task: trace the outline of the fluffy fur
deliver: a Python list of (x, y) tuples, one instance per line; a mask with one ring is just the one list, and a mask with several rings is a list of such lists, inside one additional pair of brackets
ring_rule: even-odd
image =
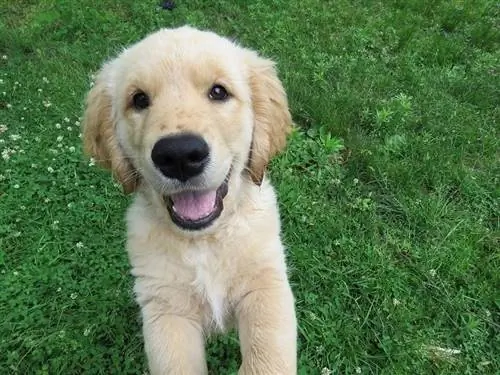
[[(207, 374), (203, 339), (210, 332), (223, 329), (234, 322), (239, 330), (242, 358), (239, 374), (277, 374), (292, 375), (296, 373), (296, 323), (293, 298), (287, 277), (283, 245), (280, 239), (280, 223), (275, 194), (264, 172), (271, 157), (283, 148), (291, 123), (286, 96), (272, 62), (213, 33), (182, 26), (178, 29), (164, 29), (152, 34), (103, 65), (88, 96), (83, 128), (84, 149), (103, 166), (110, 169), (127, 193), (137, 192), (127, 215), (127, 249), (135, 281), (136, 299), (141, 308), (145, 346), (151, 374)], [(185, 132), (201, 135), (210, 147), (210, 161), (201, 175), (184, 182), (165, 177), (151, 161), (151, 149), (161, 137)], [(165, 207), (165, 197), (189, 189), (216, 189), (229, 175), (228, 192), (223, 201), (224, 207), (221, 215), (207, 228), (192, 231), (183, 229), (174, 224)], [(224, 85), (231, 94), (226, 101), (211, 101), (207, 94), (214, 83)], [(148, 108), (138, 111), (130, 102), (137, 91), (148, 93), (151, 102)]]

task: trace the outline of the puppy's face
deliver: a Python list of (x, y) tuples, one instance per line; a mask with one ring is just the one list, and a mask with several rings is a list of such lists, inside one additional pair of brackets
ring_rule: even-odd
[(236, 194), (241, 181), (261, 182), (268, 160), (283, 146), (291, 121), (284, 92), (271, 63), (215, 34), (186, 27), (172, 30), (165, 29), (153, 34), (125, 51), (115, 59), (104, 65), (88, 97), (84, 123), (84, 141), (87, 151), (100, 163), (111, 169), (128, 193), (141, 185), (148, 186), (161, 196), (173, 222), (185, 230), (199, 230), (211, 225), (224, 210), (224, 199), (227, 194)]

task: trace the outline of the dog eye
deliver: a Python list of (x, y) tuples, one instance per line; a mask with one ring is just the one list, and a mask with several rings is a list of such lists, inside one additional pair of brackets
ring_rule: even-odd
[(229, 94), (225, 87), (221, 85), (217, 84), (212, 86), (208, 95), (210, 99), (218, 101), (223, 101), (229, 98)]
[(133, 107), (137, 110), (142, 110), (147, 108), (150, 104), (150, 100), (147, 94), (141, 91), (139, 91), (133, 95), (132, 101)]

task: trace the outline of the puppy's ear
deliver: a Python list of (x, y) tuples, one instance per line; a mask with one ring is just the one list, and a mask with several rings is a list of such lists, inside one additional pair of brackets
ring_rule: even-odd
[(254, 113), (254, 126), (252, 143), (249, 157), (248, 166), (252, 180), (255, 184), (260, 185), (264, 176), (265, 170), (269, 162), (273, 156), (283, 149), (286, 143), (286, 138), (291, 129), (292, 120), (288, 107), (288, 103), (285, 91), (277, 75), (273, 62), (259, 57), (255, 53), (251, 52), (248, 57), (250, 72), (250, 81), (253, 111)]
[(136, 190), (138, 183), (138, 177), (137, 173), (130, 162), (125, 156), (118, 142), (116, 133), (114, 116), (112, 112), (112, 103), (110, 91), (106, 84), (106, 80), (110, 67), (105, 65), (98, 75), (94, 85), (87, 96), (85, 113), (84, 114), (82, 135), (85, 153), (96, 160), (98, 164), (112, 171), (114, 177), (122, 184), (124, 192), (128, 194)]

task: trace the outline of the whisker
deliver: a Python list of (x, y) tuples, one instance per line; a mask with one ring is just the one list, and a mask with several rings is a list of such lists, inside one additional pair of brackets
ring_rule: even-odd
[(91, 157), (95, 162), (99, 162), (116, 161), (121, 161), (126, 160), (126, 161), (130, 160), (135, 161), (139, 160), (138, 158), (134, 157), (127, 156), (124, 156), (120, 157), (102, 158), (97, 158)]

